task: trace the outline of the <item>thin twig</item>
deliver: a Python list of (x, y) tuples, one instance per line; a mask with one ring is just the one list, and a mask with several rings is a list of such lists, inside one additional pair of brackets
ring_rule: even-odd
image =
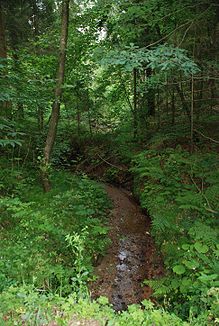
[(206, 202), (208, 206), (208, 208), (205, 208), (206, 210), (210, 212), (216, 214), (214, 213), (218, 213), (217, 211), (213, 210), (208, 199), (203, 192), (198, 186), (191, 175), (189, 175), (192, 182), (195, 186), (199, 193), (202, 195)]
[(216, 140), (212, 138), (205, 135), (196, 129), (194, 129), (195, 132), (199, 134), (203, 137), (215, 143), (219, 144), (219, 141)]
[(190, 25), (189, 25), (184, 33), (184, 34), (181, 41), (178, 45), (179, 48), (182, 44), (189, 30), (192, 26), (193, 24), (193, 20)]
[(219, 100), (219, 97), (217, 97), (215, 98), (200, 99), (196, 99), (194, 100), (195, 102), (204, 101), (215, 100)]
[(194, 76), (194, 78), (199, 80), (202, 79), (200, 80), (204, 79), (209, 81), (210, 80), (219, 80), (219, 76), (217, 77), (218, 76), (214, 77), (216, 76)]
[(21, 167), (21, 169), (23, 169), (29, 154), (31, 145), (31, 141), (32, 139), (30, 135), (28, 146), (27, 151), (27, 152), (23, 161), (23, 163)]
[(152, 43), (144, 47), (144, 49), (146, 49), (160, 43), (162, 41), (166, 39), (173, 34), (179, 29), (189, 24), (190, 23), (192, 22), (190, 21), (185, 22), (187, 23), (181, 24), (181, 25), (177, 27), (172, 31), (168, 34), (164, 36), (160, 39), (159, 40)]
[(168, 34), (163, 37), (157, 41), (154, 42), (150, 44), (143, 48), (145, 48), (146, 49), (150, 47), (160, 43), (162, 41), (166, 39), (173, 34), (178, 30), (183, 27), (189, 24), (190, 24), (190, 28), (192, 23), (193, 24), (196, 20), (196, 21), (209, 10), (212, 6), (211, 4), (207, 9), (202, 12), (196, 19), (192, 20), (187, 21), (186, 23), (182, 24), (179, 26), (178, 26), (172, 31)]
[(119, 169), (117, 170), (126, 171), (126, 169), (119, 167), (109, 162), (103, 158), (98, 154), (97, 154), (99, 158), (107, 164), (113, 167)]

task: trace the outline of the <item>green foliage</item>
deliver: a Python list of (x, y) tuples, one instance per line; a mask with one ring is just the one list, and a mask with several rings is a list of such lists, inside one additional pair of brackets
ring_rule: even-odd
[[(58, 311), (56, 317), (61, 325), (75, 313), (104, 319), (110, 313), (111, 324), (180, 325), (184, 323), (175, 316), (153, 308), (147, 302), (144, 312), (137, 306), (130, 307), (128, 312), (116, 315), (106, 305), (104, 299), (93, 303), (82, 301), (74, 308), (76, 297), (65, 299), (46, 294), (55, 292), (63, 296), (75, 291), (76, 296), (87, 296), (86, 283), (92, 276), (92, 258), (104, 253), (107, 242), (106, 212), (108, 204), (102, 189), (85, 177), (74, 177), (62, 172), (53, 173), (51, 167), (70, 167), (74, 162), (103, 169), (102, 158), (113, 165), (103, 171), (103, 176), (109, 181), (130, 185), (132, 177), (127, 171), (132, 156), (147, 143), (150, 149), (136, 157), (134, 171), (136, 186), (143, 208), (147, 208), (152, 218), (152, 232), (163, 254), (167, 273), (162, 280), (151, 282), (158, 300), (165, 303), (170, 310), (189, 320), (195, 325), (217, 324), (218, 305), (218, 236), (216, 219), (219, 215), (218, 198), (219, 186), (218, 155), (211, 153), (217, 143), (217, 110), (213, 111), (217, 103), (218, 81), (218, 47), (217, 43), (218, 27), (218, 8), (214, 1), (118, 0), (97, 0), (73, 1), (70, 14), (68, 45), (67, 56), (59, 125), (51, 163), (46, 168), (51, 175), (53, 187), (51, 194), (43, 194), (39, 185), (40, 181), (36, 171), (41, 159), (50, 117), (56, 79), (58, 36), (60, 32), (60, 1), (45, 0), (3, 1), (3, 24), (1, 31), (3, 38), (5, 33), (7, 58), (0, 58), (0, 108), (3, 119), (0, 124), (0, 151), (3, 156), (0, 172), (0, 214), (0, 290), (4, 292), (1, 303), (5, 323), (47, 324), (54, 319), (53, 312)], [(190, 120), (191, 84), (191, 75), (194, 75), (194, 127), (203, 132), (205, 140), (193, 156), (179, 148), (167, 149), (175, 142), (176, 134), (180, 129), (183, 148), (187, 148), (187, 135), (190, 129), (185, 112)], [(32, 284), (38, 288), (34, 290), (8, 288), (19, 284)], [(137, 69), (136, 100), (133, 92), (133, 69)], [(155, 107), (155, 117), (147, 116), (154, 101)], [(136, 122), (137, 135), (133, 142), (133, 126)], [(170, 135), (170, 119), (175, 128)], [(199, 135), (194, 132), (194, 145)], [(147, 139), (157, 131), (152, 140)], [(205, 147), (205, 154), (198, 151)]]
[[(26, 322), (30, 325), (44, 325), (52, 322), (58, 325), (68, 325), (72, 323), (78, 323), (83, 322), (83, 324), (88, 325), (95, 321), (99, 325), (103, 325), (107, 324), (113, 326), (133, 325), (134, 326), (142, 325), (149, 326), (153, 324), (162, 326), (171, 325), (177, 326), (196, 325), (195, 323), (188, 324), (173, 314), (166, 312), (162, 309), (156, 309), (151, 302), (145, 300), (142, 304), (143, 308), (139, 305), (132, 305), (128, 307), (128, 310), (117, 314), (109, 304), (107, 298), (101, 297), (96, 301), (91, 302), (89, 299), (81, 299), (77, 302), (75, 294), (71, 294), (68, 298), (62, 298), (58, 296), (41, 294), (32, 288), (24, 287), (19, 288), (11, 287), (7, 292), (3, 292), (0, 296), (0, 320), (4, 321), (4, 325), (11, 325), (15, 323), (19, 325)], [(199, 325), (205, 325), (204, 323)]]
[(218, 172), (218, 156), (214, 154), (190, 154), (180, 149), (167, 148), (163, 150), (148, 150), (138, 155), (135, 160), (135, 166), (132, 170), (136, 175), (136, 183), (141, 186), (138, 190), (143, 208), (147, 208), (152, 218), (152, 232), (163, 253), (167, 274), (161, 285), (160, 281), (145, 281), (155, 288), (155, 295), (162, 297), (168, 295), (169, 304), (175, 311), (183, 316), (199, 314), (203, 311), (208, 311), (211, 316), (211, 304), (208, 298), (208, 292), (217, 287), (219, 283), (218, 275), (219, 267), (217, 260), (218, 254), (218, 233), (216, 229), (217, 223), (216, 218), (219, 208), (218, 203), (219, 183), (215, 176)]
[(15, 147), (16, 145), (20, 146), (22, 145), (22, 141), (20, 138), (25, 134), (21, 132), (16, 130), (15, 125), (16, 124), (11, 121), (9, 121), (5, 119), (4, 118), (0, 124), (0, 146), (4, 147), (9, 146)]
[[(166, 44), (160, 45), (153, 49), (140, 48), (131, 43), (130, 47), (127, 47), (123, 50), (113, 50), (109, 51), (101, 61), (102, 64), (111, 65), (117, 65), (121, 67), (127, 71), (133, 71), (133, 69), (143, 69), (150, 68), (157, 72), (172, 72), (176, 71), (184, 73), (185, 75), (189, 75), (198, 72), (199, 70), (196, 64), (190, 59), (188, 57), (185, 50), (179, 48), (175, 48)], [(101, 53), (101, 57), (104, 55)]]
[(40, 187), (29, 181), (29, 183), (22, 182), (14, 195), (0, 198), (1, 212), (0, 228), (1, 238), (1, 261), (0, 265), (1, 285), (1, 290), (11, 284), (32, 284), (45, 291), (52, 291), (66, 294), (72, 291), (85, 292), (85, 283), (91, 276), (93, 256), (103, 253), (108, 243), (106, 222), (105, 218), (108, 202), (102, 188), (84, 176), (82, 179), (60, 172), (55, 174), (52, 178), (60, 185), (47, 195), (43, 193)]

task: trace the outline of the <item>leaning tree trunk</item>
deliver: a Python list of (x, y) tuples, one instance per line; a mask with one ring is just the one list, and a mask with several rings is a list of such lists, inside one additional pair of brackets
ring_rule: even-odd
[(68, 31), (69, 17), (69, 0), (63, 0), (62, 7), (62, 12), (61, 21), (62, 19), (61, 27), (60, 50), (59, 65), (57, 73), (57, 79), (55, 91), (55, 98), (52, 106), (52, 110), (47, 137), (45, 142), (43, 163), (42, 168), (42, 179), (44, 191), (47, 192), (51, 189), (51, 184), (49, 179), (49, 175), (48, 171), (50, 159), (55, 140), (60, 111), (60, 104), (62, 93), (62, 87), (64, 80), (65, 65), (67, 42)]

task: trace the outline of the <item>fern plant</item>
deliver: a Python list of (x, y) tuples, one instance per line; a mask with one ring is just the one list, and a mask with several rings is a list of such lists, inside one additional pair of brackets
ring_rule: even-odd
[(168, 295), (170, 305), (180, 314), (189, 316), (191, 308), (197, 313), (204, 309), (208, 309), (208, 303), (200, 299), (206, 297), (209, 289), (219, 286), (219, 266), (217, 262), (219, 245), (216, 217), (219, 212), (219, 201), (218, 156), (214, 154), (190, 154), (179, 147), (175, 149), (169, 148), (163, 150), (150, 149), (139, 154), (134, 159), (132, 171), (135, 175), (136, 191), (140, 198), (142, 206), (148, 210), (152, 219), (152, 233), (163, 254), (166, 270), (165, 278), (158, 280), (146, 281), (146, 283), (153, 287), (155, 296), (163, 300)]

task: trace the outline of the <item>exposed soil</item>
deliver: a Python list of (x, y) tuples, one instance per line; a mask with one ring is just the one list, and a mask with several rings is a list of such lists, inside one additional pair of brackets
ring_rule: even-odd
[(150, 221), (149, 217), (145, 215), (137, 204), (132, 198), (124, 189), (120, 189), (110, 185), (106, 185), (106, 190), (113, 203), (113, 209), (110, 218), (110, 237), (112, 242), (107, 253), (102, 259), (99, 264), (95, 269), (95, 275), (97, 275), (97, 280), (90, 285), (91, 294), (94, 299), (100, 296), (107, 296), (116, 311), (120, 311), (126, 308), (128, 304), (138, 303), (145, 299), (149, 299), (152, 294), (152, 290), (147, 286), (142, 286), (142, 280), (156, 278), (163, 274), (162, 260), (157, 252), (150, 233)]

